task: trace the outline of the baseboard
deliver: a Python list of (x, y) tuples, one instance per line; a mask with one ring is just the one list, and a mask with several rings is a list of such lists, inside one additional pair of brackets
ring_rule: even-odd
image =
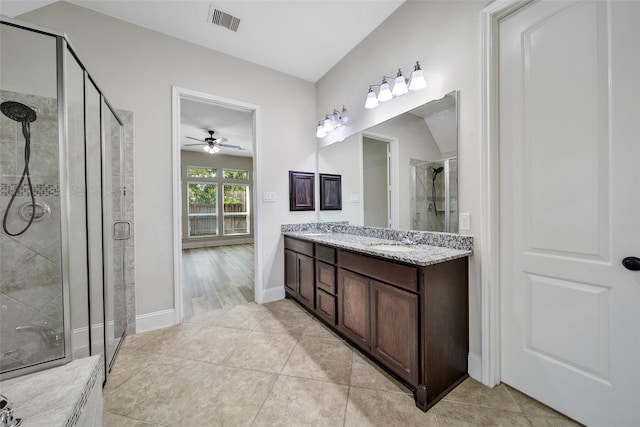
[(136, 316), (136, 333), (154, 330), (175, 325), (174, 309), (167, 309), (169, 310), (164, 310), (140, 315)]
[(469, 352), (468, 357), (468, 372), (470, 377), (479, 382), (482, 382), (482, 363), (481, 358), (477, 355), (473, 353)]
[(262, 295), (262, 299), (260, 303), (266, 303), (275, 301), (280, 300), (285, 298), (285, 292), (284, 287), (280, 287), (276, 288), (271, 288), (263, 290)]

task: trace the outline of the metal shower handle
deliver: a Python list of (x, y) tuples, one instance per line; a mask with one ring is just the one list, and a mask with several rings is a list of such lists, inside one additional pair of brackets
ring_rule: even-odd
[[(132, 237), (131, 228), (131, 222), (127, 220), (119, 220), (113, 222), (113, 239), (116, 240), (127, 240)], [(119, 224), (126, 224), (127, 226), (127, 231), (126, 236), (122, 237), (123, 236), (118, 236), (118, 233), (116, 232), (118, 223)]]

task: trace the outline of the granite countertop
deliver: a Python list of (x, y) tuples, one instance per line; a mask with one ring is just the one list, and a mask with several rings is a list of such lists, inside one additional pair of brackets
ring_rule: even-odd
[(64, 365), (0, 382), (0, 390), (13, 404), (13, 414), (15, 418), (20, 418), (24, 421), (20, 426), (29, 427), (37, 427), (70, 426), (74, 425), (87, 401), (88, 395), (96, 381), (102, 381), (102, 367), (103, 363), (100, 355), (78, 359)]
[[(337, 232), (319, 233), (307, 231), (287, 231), (284, 235), (299, 239), (374, 256), (418, 266), (425, 266), (472, 255), (472, 250), (459, 249), (423, 244), (412, 244), (408, 242)], [(386, 245), (398, 247), (403, 247), (402, 251), (374, 248), (370, 245)]]

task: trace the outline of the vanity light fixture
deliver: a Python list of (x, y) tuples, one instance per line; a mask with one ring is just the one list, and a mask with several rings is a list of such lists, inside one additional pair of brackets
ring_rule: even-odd
[[(365, 109), (373, 109), (378, 107), (379, 103), (388, 101), (395, 97), (401, 96), (411, 91), (415, 91), (420, 90), (426, 87), (426, 81), (422, 70), (417, 60), (410, 78), (408, 81), (399, 68), (395, 78), (383, 76), (382, 81), (379, 85), (370, 85), (365, 104)], [(392, 91), (387, 79), (393, 79), (394, 84)], [(373, 87), (379, 87), (378, 95), (375, 94)]]
[(325, 137), (328, 133), (338, 129), (343, 126), (349, 124), (351, 119), (349, 113), (344, 105), (342, 111), (338, 111), (337, 109), (334, 109), (333, 113), (325, 115), (325, 119), (318, 122), (316, 133), (316, 138), (321, 138)]

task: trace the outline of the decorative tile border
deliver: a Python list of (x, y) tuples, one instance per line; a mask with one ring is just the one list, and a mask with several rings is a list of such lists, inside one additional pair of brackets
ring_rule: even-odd
[[(41, 197), (59, 197), (60, 195), (59, 184), (32, 184), (34, 195)], [(11, 197), (15, 192), (17, 185), (16, 183), (8, 184), (10, 183), (0, 183), (0, 196)], [(29, 189), (27, 184), (23, 183), (20, 188), (17, 195), (21, 197), (25, 196), (29, 196)]]
[(95, 364), (88, 380), (85, 385), (80, 398), (76, 403), (71, 414), (64, 427), (71, 427), (76, 426), (79, 419), (86, 405), (90, 395), (99, 378), (102, 379), (103, 368), (104, 362), (100, 354), (99, 362)]

